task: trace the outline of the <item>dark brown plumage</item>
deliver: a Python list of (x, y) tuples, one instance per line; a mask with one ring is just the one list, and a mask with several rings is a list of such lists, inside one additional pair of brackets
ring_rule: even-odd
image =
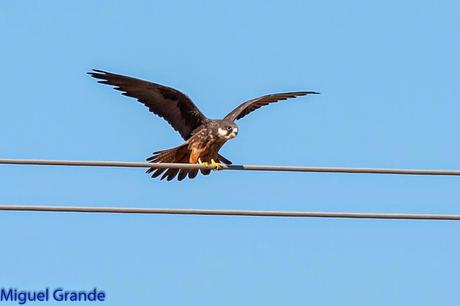
[[(99, 83), (111, 85), (124, 95), (136, 98), (140, 102), (147, 106), (151, 112), (165, 119), (184, 139), (185, 143), (175, 148), (156, 152), (147, 161), (158, 163), (192, 163), (213, 162), (231, 164), (229, 160), (221, 156), (218, 152), (225, 142), (237, 135), (238, 129), (234, 122), (261, 107), (275, 102), (309, 94), (319, 94), (312, 91), (303, 91), (273, 94), (264, 96), (244, 102), (232, 111), (221, 120), (209, 120), (186, 95), (175, 89), (162, 85), (134, 78), (98, 70), (94, 70), (88, 73), (93, 77), (99, 79)], [(199, 171), (195, 169), (157, 169), (151, 168), (146, 171), (154, 178), (162, 174), (161, 179), (171, 180), (178, 175), (178, 180), (182, 180), (186, 177), (194, 178)], [(206, 175), (211, 172), (207, 168), (200, 171)]]
[(106, 72), (99, 70), (94, 70), (88, 74), (94, 77), (100, 79), (99, 83), (112, 85), (124, 95), (135, 98), (149, 108), (151, 112), (163, 118), (186, 140), (191, 136), (191, 132), (199, 126), (203, 124), (207, 119), (189, 98), (184, 94), (172, 88), (158, 84), (129, 77)]
[(243, 103), (236, 108), (224, 117), (225, 119), (233, 121), (243, 118), (243, 117), (261, 107), (272, 103), (309, 94), (319, 94), (316, 92), (290, 92), (288, 93), (283, 93), (273, 94), (267, 95), (253, 99)]

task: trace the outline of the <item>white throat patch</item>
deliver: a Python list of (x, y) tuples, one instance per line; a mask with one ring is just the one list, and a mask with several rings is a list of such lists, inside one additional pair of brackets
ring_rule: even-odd
[(227, 131), (225, 129), (219, 128), (218, 129), (218, 134), (223, 137), (226, 136), (227, 136)]

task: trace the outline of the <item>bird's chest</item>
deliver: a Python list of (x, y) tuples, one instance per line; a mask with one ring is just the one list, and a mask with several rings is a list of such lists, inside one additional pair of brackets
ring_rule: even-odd
[(193, 150), (218, 151), (225, 142), (225, 141), (210, 129), (204, 129), (193, 136), (189, 141), (189, 149)]

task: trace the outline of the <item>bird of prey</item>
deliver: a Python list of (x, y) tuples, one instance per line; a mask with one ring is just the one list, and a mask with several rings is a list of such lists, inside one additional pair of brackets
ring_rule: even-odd
[[(156, 152), (146, 160), (153, 163), (185, 163), (210, 165), (215, 169), (220, 169), (223, 164), (232, 164), (229, 160), (218, 153), (225, 142), (235, 137), (238, 133), (238, 126), (234, 123), (260, 107), (279, 101), (306, 95), (319, 93), (312, 91), (303, 91), (271, 94), (263, 96), (244, 102), (229, 113), (222, 119), (216, 120), (207, 118), (192, 101), (188, 96), (177, 90), (166, 86), (130, 77), (94, 69), (92, 72), (87, 73), (93, 77), (99, 79), (99, 83), (111, 85), (124, 95), (135, 98), (147, 107), (153, 113), (165, 119), (182, 137), (185, 141), (182, 145), (169, 149)], [(150, 168), (146, 171), (154, 178), (163, 174), (161, 179), (173, 180), (177, 175), (179, 181), (187, 177), (192, 178), (196, 177), (199, 169), (160, 169)], [(205, 175), (210, 174), (210, 169), (200, 169), (201, 173)]]

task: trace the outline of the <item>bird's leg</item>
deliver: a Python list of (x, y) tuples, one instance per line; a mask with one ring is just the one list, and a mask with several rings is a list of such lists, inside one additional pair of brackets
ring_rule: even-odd
[(214, 167), (215, 170), (221, 170), (223, 168), (222, 164), (221, 164), (217, 162), (213, 159), (211, 159), (211, 166)]
[(201, 165), (208, 166), (208, 162), (202, 162), (200, 157), (199, 159), (198, 157), (198, 164)]

